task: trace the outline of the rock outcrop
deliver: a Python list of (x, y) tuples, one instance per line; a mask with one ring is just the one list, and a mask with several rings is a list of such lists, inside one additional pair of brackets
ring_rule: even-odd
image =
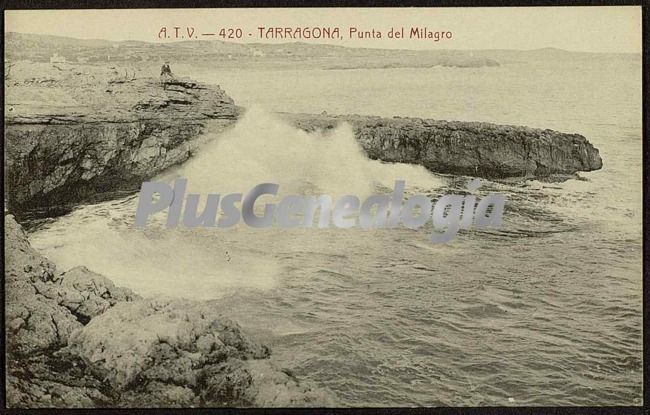
[(308, 131), (330, 129), (342, 122), (348, 122), (352, 127), (357, 139), (370, 158), (386, 161), (419, 164), (434, 172), (494, 178), (521, 177), (543, 177), (553, 175), (568, 175), (581, 171), (599, 170), (603, 165), (598, 150), (580, 134), (566, 134), (551, 130), (536, 129), (520, 126), (497, 125), (489, 123), (433, 120), (416, 118), (387, 118), (352, 115), (347, 116), (298, 114), (284, 113), (280, 116), (298, 128)]
[[(5, 126), (5, 198), (9, 210), (20, 219), (23, 212), (56, 206), (65, 213), (65, 205), (111, 197), (117, 191), (135, 192), (144, 181), (171, 166), (186, 161), (200, 145), (202, 135), (208, 127), (217, 134), (235, 123), (242, 110), (221, 89), (182, 79), (172, 80), (163, 85), (158, 79), (139, 77), (136, 69), (84, 65), (30, 64), (20, 62), (12, 66), (12, 77), (6, 81)], [(328, 129), (344, 121), (351, 124), (359, 141), (370, 158), (388, 161), (420, 164), (434, 172), (494, 178), (567, 175), (601, 168), (602, 162), (598, 152), (583, 136), (547, 130), (473, 122), (450, 122), (414, 118), (293, 114), (280, 114), (297, 127), (305, 130)]]
[(6, 195), (9, 210), (17, 214), (25, 210), (84, 200), (106, 192), (137, 189), (143, 180), (187, 159), (200, 143), (196, 140), (206, 129), (207, 120), (212, 120), (210, 128), (225, 129), (236, 121), (239, 111), (231, 99), (218, 87), (208, 87), (192, 80), (176, 79), (162, 84), (159, 79), (138, 77), (134, 70), (129, 68), (102, 68), (95, 66), (32, 64), (18, 63), (12, 67), (12, 77), (5, 81), (7, 94), (5, 99)]
[(270, 349), (247, 336), (236, 323), (217, 313), (208, 303), (167, 298), (143, 299), (128, 289), (117, 287), (108, 279), (83, 267), (78, 267), (64, 273), (58, 273), (55, 266), (31, 247), (24, 232), (10, 214), (5, 218), (7, 403), (11, 407), (177, 407), (204, 406), (210, 407), (275, 406), (331, 406), (334, 402), (331, 394), (300, 381), (269, 360)]

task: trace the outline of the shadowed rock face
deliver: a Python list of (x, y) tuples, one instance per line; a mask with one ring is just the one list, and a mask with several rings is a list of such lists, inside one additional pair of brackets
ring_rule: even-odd
[(116, 287), (110, 280), (83, 267), (77, 267), (59, 274), (54, 265), (31, 247), (24, 232), (10, 214), (5, 219), (7, 398), (8, 407), (78, 407), (299, 406), (332, 406), (334, 401), (331, 394), (299, 380), (269, 360), (270, 349), (252, 339), (242, 331), (238, 324), (217, 313), (208, 303), (168, 298), (143, 299), (126, 288)]
[(555, 131), (516, 126), (497, 125), (488, 123), (432, 120), (416, 118), (386, 118), (367, 116), (338, 116), (282, 113), (282, 117), (297, 127), (306, 131), (330, 129), (343, 122), (351, 124), (357, 139), (370, 158), (386, 161), (419, 164), (434, 172), (493, 178), (522, 177), (542, 177), (552, 175), (567, 175), (582, 171), (598, 170), (603, 166), (598, 150), (579, 134), (566, 134)]
[(127, 69), (102, 69), (90, 66), (58, 68), (52, 65), (36, 64), (29, 67), (15, 66), (11, 80), (6, 81), (5, 128), (6, 162), (6, 197), (10, 211), (19, 213), (23, 210), (82, 200), (97, 194), (119, 190), (138, 189), (142, 181), (190, 157), (200, 143), (196, 139), (205, 131), (208, 120), (214, 120), (209, 125), (218, 131), (231, 125), (237, 120), (238, 110), (232, 100), (218, 87), (207, 87), (194, 81), (179, 79), (162, 84), (154, 78), (133, 78)]

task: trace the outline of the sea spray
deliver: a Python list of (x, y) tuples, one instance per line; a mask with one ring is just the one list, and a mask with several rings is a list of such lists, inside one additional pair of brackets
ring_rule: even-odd
[[(334, 227), (317, 232), (299, 226), (290, 231), (273, 227), (261, 231), (247, 226), (230, 227), (216, 231), (212, 228), (179, 226), (175, 228), (166, 228), (165, 212), (151, 216), (145, 230), (132, 228), (139, 197), (135, 196), (82, 207), (46, 225), (47, 230), (32, 235), (32, 243), (63, 269), (84, 265), (105, 275), (119, 285), (127, 286), (144, 295), (171, 295), (202, 299), (218, 298), (242, 288), (264, 291), (274, 289), (287, 274), (287, 254), (276, 251), (310, 251), (316, 255), (354, 248), (358, 236), (354, 229), (345, 230)], [(152, 180), (172, 184), (179, 176), (187, 179), (187, 193), (207, 194), (221, 192), (220, 203), (227, 194), (248, 190), (257, 184), (269, 181), (281, 184), (277, 197), (297, 194), (314, 197), (316, 204), (323, 193), (337, 198), (352, 193), (363, 198), (374, 193), (389, 192), (396, 178), (406, 179), (405, 196), (446, 186), (449, 179), (431, 173), (421, 166), (397, 163), (384, 163), (367, 157), (357, 141), (351, 127), (344, 123), (331, 130), (306, 132), (297, 129), (265, 111), (251, 107), (230, 130), (217, 134), (212, 133), (209, 124), (199, 146), (187, 162), (171, 169)], [(196, 204), (199, 211), (204, 211), (208, 200), (204, 198), (188, 201)], [(364, 250), (383, 240), (379, 238), (374, 241), (364, 241)], [(314, 228), (318, 227), (319, 217), (314, 216)], [(269, 196), (265, 195), (257, 203), (263, 202)], [(389, 217), (388, 221), (400, 219)]]
[(205, 194), (217, 191), (223, 195), (245, 191), (260, 183), (268, 182), (281, 184), (278, 196), (297, 194), (308, 195), (328, 194), (335, 199), (351, 193), (364, 198), (377, 192), (378, 188), (390, 189), (396, 178), (404, 179), (411, 188), (407, 190), (440, 188), (445, 185), (447, 180), (428, 171), (423, 166), (397, 163), (386, 163), (368, 158), (355, 136), (351, 126), (343, 122), (333, 129), (307, 132), (296, 128), (263, 109), (251, 107), (230, 131), (215, 137), (201, 148), (188, 162), (154, 179), (171, 183), (177, 178), (187, 178), (187, 192)]

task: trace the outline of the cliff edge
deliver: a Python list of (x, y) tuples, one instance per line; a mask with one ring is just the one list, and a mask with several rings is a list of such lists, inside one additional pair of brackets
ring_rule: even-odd
[(198, 145), (197, 139), (206, 129), (208, 119), (212, 129), (224, 129), (235, 123), (239, 112), (232, 99), (217, 86), (209, 87), (189, 79), (175, 79), (162, 84), (157, 78), (145, 77), (128, 67), (105, 67), (85, 65), (30, 63), (20, 62), (13, 66), (9, 79), (5, 79), (6, 90), (5, 107), (5, 168), (6, 200), (10, 211), (18, 214), (24, 210), (80, 201), (109, 191), (138, 189), (142, 181), (189, 158)]

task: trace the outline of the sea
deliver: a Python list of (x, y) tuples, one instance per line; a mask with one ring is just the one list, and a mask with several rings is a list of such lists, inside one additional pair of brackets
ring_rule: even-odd
[(642, 132), (641, 57), (628, 55), (565, 55), (556, 58), (512, 61), (497, 67), (462, 68), (314, 69), (197, 69), (189, 76), (222, 87), (247, 112), (233, 128), (220, 133), (209, 125), (203, 145), (191, 160), (160, 175), (156, 180), (187, 178), (189, 189), (204, 193), (246, 192), (260, 182), (278, 182), (281, 194), (369, 195), (390, 192), (395, 180), (406, 180), (407, 194), (426, 194), (434, 199), (445, 193), (465, 193), (470, 177), (433, 174), (419, 166), (385, 163), (368, 159), (354, 139), (350, 126), (343, 124), (331, 131), (301, 132), (281, 120), (276, 112), (291, 112), (419, 117), (519, 125), (583, 134), (601, 153), (604, 168), (562, 182), (538, 180), (483, 180), (479, 193), (503, 192), (507, 198), (501, 228), (462, 230), (450, 244), (430, 243), (431, 226), (421, 228), (367, 229), (356, 228), (254, 229), (241, 224), (232, 228), (165, 228), (165, 212), (158, 214), (144, 230), (132, 227), (138, 195), (78, 207), (69, 214), (47, 220), (29, 231), (33, 246), (56, 263), (61, 271), (81, 264), (144, 296), (171, 296), (210, 301), (216, 310), (235, 320), (255, 338), (272, 346), (272, 359), (298, 376), (334, 392), (339, 406), (489, 406), (642, 405)]

